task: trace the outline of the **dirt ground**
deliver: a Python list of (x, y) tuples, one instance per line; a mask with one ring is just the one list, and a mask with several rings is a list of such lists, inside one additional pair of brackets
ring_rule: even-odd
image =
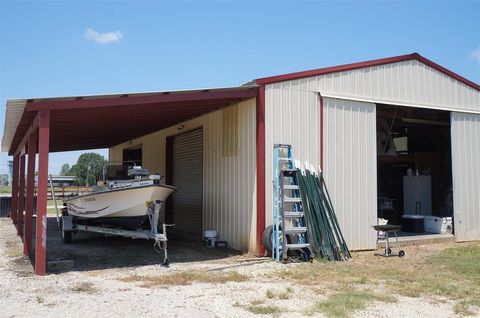
[[(355, 253), (353, 261), (339, 265), (321, 262), (278, 264), (267, 258), (256, 258), (252, 255), (243, 255), (227, 250), (209, 249), (194, 243), (173, 240), (169, 248), (171, 264), (169, 268), (161, 267), (158, 255), (151, 249), (151, 242), (110, 237), (79, 237), (70, 245), (63, 245), (53, 223), (49, 222), (48, 249), (47, 260), (73, 260), (74, 266), (61, 272), (40, 277), (33, 274), (31, 259), (22, 256), (22, 243), (9, 219), (0, 219), (0, 317), (125, 317), (129, 316), (174, 317), (322, 317), (326, 316), (383, 317), (456, 317), (454, 310), (456, 299), (436, 295), (419, 297), (400, 294), (386, 297), (386, 287), (378, 281), (370, 282), (369, 272), (356, 274), (356, 267), (376, 263), (375, 270), (410, 267), (414, 268), (420, 258), (453, 245), (412, 246), (406, 247), (407, 256), (401, 259), (397, 258), (386, 259), (373, 256), (372, 252)], [(327, 306), (337, 306), (332, 300), (331, 294), (349, 296), (339, 300), (338, 306), (351, 305), (353, 309), (349, 312), (336, 312)], [(466, 314), (479, 316), (477, 307), (472, 307)], [(352, 283), (339, 273), (347, 273), (349, 279), (358, 279), (358, 283)], [(352, 286), (356, 287), (357, 292), (351, 293)]]

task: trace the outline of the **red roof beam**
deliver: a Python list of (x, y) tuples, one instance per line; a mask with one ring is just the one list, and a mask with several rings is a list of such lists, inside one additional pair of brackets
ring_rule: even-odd
[(79, 109), (84, 108), (122, 106), (149, 104), (154, 104), (178, 102), (191, 102), (207, 100), (224, 99), (245, 99), (257, 96), (257, 87), (251, 87), (251, 88), (239, 90), (211, 91), (207, 91), (187, 93), (181, 93), (163, 94), (142, 96), (112, 97), (104, 97), (83, 99), (61, 100), (37, 101), (28, 101), (26, 107), (26, 111), (37, 111), (43, 109), (55, 110), (66, 109)]
[[(16, 147), (17, 148), (12, 148), (9, 150), (16, 149), (14, 153), (8, 153), (11, 155), (16, 154), (22, 152), (23, 149), (24, 151), (24, 146), (26, 145), (30, 135), (35, 132), (38, 129), (39, 125), (38, 113), (34, 118), (29, 127), (24, 134), (21, 140)], [(13, 143), (12, 141), (12, 146), (16, 145), (15, 138)]]

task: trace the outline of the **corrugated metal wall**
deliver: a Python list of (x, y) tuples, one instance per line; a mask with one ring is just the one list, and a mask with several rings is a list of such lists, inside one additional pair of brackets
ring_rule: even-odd
[(286, 82), (272, 85), (267, 85), (265, 89), (265, 108), (266, 168), (266, 224), (268, 225), (272, 223), (273, 167), (273, 145), (279, 143), (292, 145), (292, 152), (295, 159), (302, 161), (307, 161), (315, 165), (319, 165), (320, 149), (320, 138), (319, 122), (320, 118), (319, 107), (319, 99), (318, 94), (311, 92), (316, 88), (312, 87), (307, 90), (309, 84), (307, 80), (301, 81)]
[[(350, 249), (365, 249), (374, 248), (375, 240), (375, 233), (371, 227), (376, 220), (377, 199), (376, 174), (376, 117), (375, 104), (335, 99), (324, 98), (324, 164), (325, 176), (341, 226)], [(302, 162), (307, 161), (315, 166), (319, 166), (320, 150), (320, 105), (319, 96), (310, 89), (300, 89), (312, 82), (306, 80), (287, 82), (266, 86), (266, 122), (270, 124), (266, 126), (266, 223), (271, 225), (273, 192), (272, 180), (273, 172), (272, 150), (275, 143), (291, 144), (294, 158)]]
[(376, 223), (377, 204), (376, 129), (376, 109), (375, 104), (336, 99), (324, 98), (324, 175), (340, 225), (346, 241), (351, 250), (375, 248), (375, 232), (371, 226)]
[[(256, 103), (254, 98), (230, 107), (237, 107), (237, 112), (228, 112), (238, 117), (238, 134), (236, 138), (238, 148), (236, 152), (229, 148), (229, 154), (235, 155), (223, 155), (222, 146), (222, 125), (226, 117), (230, 120), (229, 116), (221, 116), (224, 110), (216, 111), (183, 123), (184, 131), (196, 128), (203, 127), (204, 136), (203, 207), (203, 229), (217, 229), (221, 240), (226, 240), (231, 247), (241, 251), (256, 252), (256, 171), (255, 167), (256, 153)], [(166, 137), (178, 134), (177, 125), (143, 137), (110, 148), (110, 160), (121, 160), (123, 149), (141, 143), (143, 148), (143, 166), (153, 171), (163, 175), (165, 170), (165, 143)]]
[(317, 80), (320, 91), (340, 97), (357, 98), (378, 103), (397, 104), (404, 104), (416, 107), (423, 107), (435, 109), (480, 112), (480, 92), (471, 87), (416, 60), (395, 63), (320, 76)]
[(177, 191), (172, 194), (172, 210), (173, 222), (175, 226), (173, 230), (177, 233), (195, 239), (202, 239), (203, 209), (202, 203), (203, 199), (203, 129), (196, 129), (173, 137), (172, 156), (172, 185), (177, 186)]
[(457, 241), (476, 240), (480, 240), (480, 201), (479, 197), (480, 193), (480, 115), (452, 112), (451, 117), (452, 157), (452, 164), (454, 196), (454, 216), (455, 236)]
[[(362, 101), (439, 109), (480, 113), (480, 92), (471, 87), (460, 82), (416, 60), (412, 60), (383, 65), (317, 76), (270, 85), (266, 87), (284, 87), (284, 89), (295, 90), (299, 92), (320, 92), (325, 96), (349, 99), (357, 99)], [(277, 98), (277, 103), (281, 102)]]
[[(318, 166), (320, 149), (319, 130), (320, 125), (318, 92), (324, 96), (363, 102), (393, 104), (395, 105), (480, 113), (480, 92), (416, 60), (407, 61), (318, 76), (266, 85), (265, 89), (266, 127), (266, 222), (271, 225), (272, 193), (272, 152), (274, 143), (283, 143), (292, 144), (294, 157), (302, 161), (307, 161)], [(363, 224), (360, 228), (357, 236), (361, 243), (351, 245), (362, 249), (371, 247), (370, 233)], [(364, 185), (366, 193), (376, 193), (376, 179)], [(344, 197), (347, 202), (357, 202), (357, 194), (345, 190)], [(374, 214), (376, 210), (376, 196), (375, 201), (368, 204)], [(337, 144), (346, 152), (351, 151), (350, 146)], [(357, 225), (353, 223), (351, 229), (345, 231), (356, 231)], [(326, 156), (329, 152), (325, 148)], [(366, 134), (361, 132), (361, 137)], [(368, 142), (363, 140), (363, 144)]]

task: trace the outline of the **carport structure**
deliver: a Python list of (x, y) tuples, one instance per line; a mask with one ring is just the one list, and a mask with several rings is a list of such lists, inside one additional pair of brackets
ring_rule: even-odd
[[(36, 157), (38, 152), (38, 177), (35, 249), (35, 273), (43, 276), (46, 272), (46, 254), (47, 246), (46, 237), (49, 152), (83, 150), (109, 147), (229, 106), (248, 99), (256, 98), (258, 94), (258, 86), (242, 86), (240, 87), (166, 92), (87, 96), (62, 98), (48, 98), (8, 101), (5, 129), (2, 145), (2, 151), (7, 151), (13, 158), (12, 204), (11, 217), (19, 235), (23, 236), (24, 248), (24, 255), (30, 255), (32, 248), (32, 236), (35, 181), (34, 181)], [(257, 178), (264, 180), (264, 175), (257, 175), (264, 173), (264, 139), (263, 106), (257, 97), (256, 118)], [(264, 209), (259, 209), (264, 213), (257, 213), (257, 234), (261, 235), (265, 224)], [(258, 196), (257, 204), (264, 204), (264, 196)]]

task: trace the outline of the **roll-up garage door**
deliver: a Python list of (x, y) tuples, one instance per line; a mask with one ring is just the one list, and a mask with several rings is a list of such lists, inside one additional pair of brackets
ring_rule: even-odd
[(172, 158), (172, 184), (177, 187), (178, 191), (172, 195), (172, 211), (173, 221), (175, 225), (174, 230), (177, 234), (195, 239), (202, 239), (202, 211), (203, 183), (203, 129), (196, 130), (181, 134), (173, 137)]
[(457, 241), (475, 240), (480, 240), (480, 132), (480, 115), (463, 113), (451, 112), (452, 161), (453, 187), (454, 211), (454, 222), (455, 236)]

